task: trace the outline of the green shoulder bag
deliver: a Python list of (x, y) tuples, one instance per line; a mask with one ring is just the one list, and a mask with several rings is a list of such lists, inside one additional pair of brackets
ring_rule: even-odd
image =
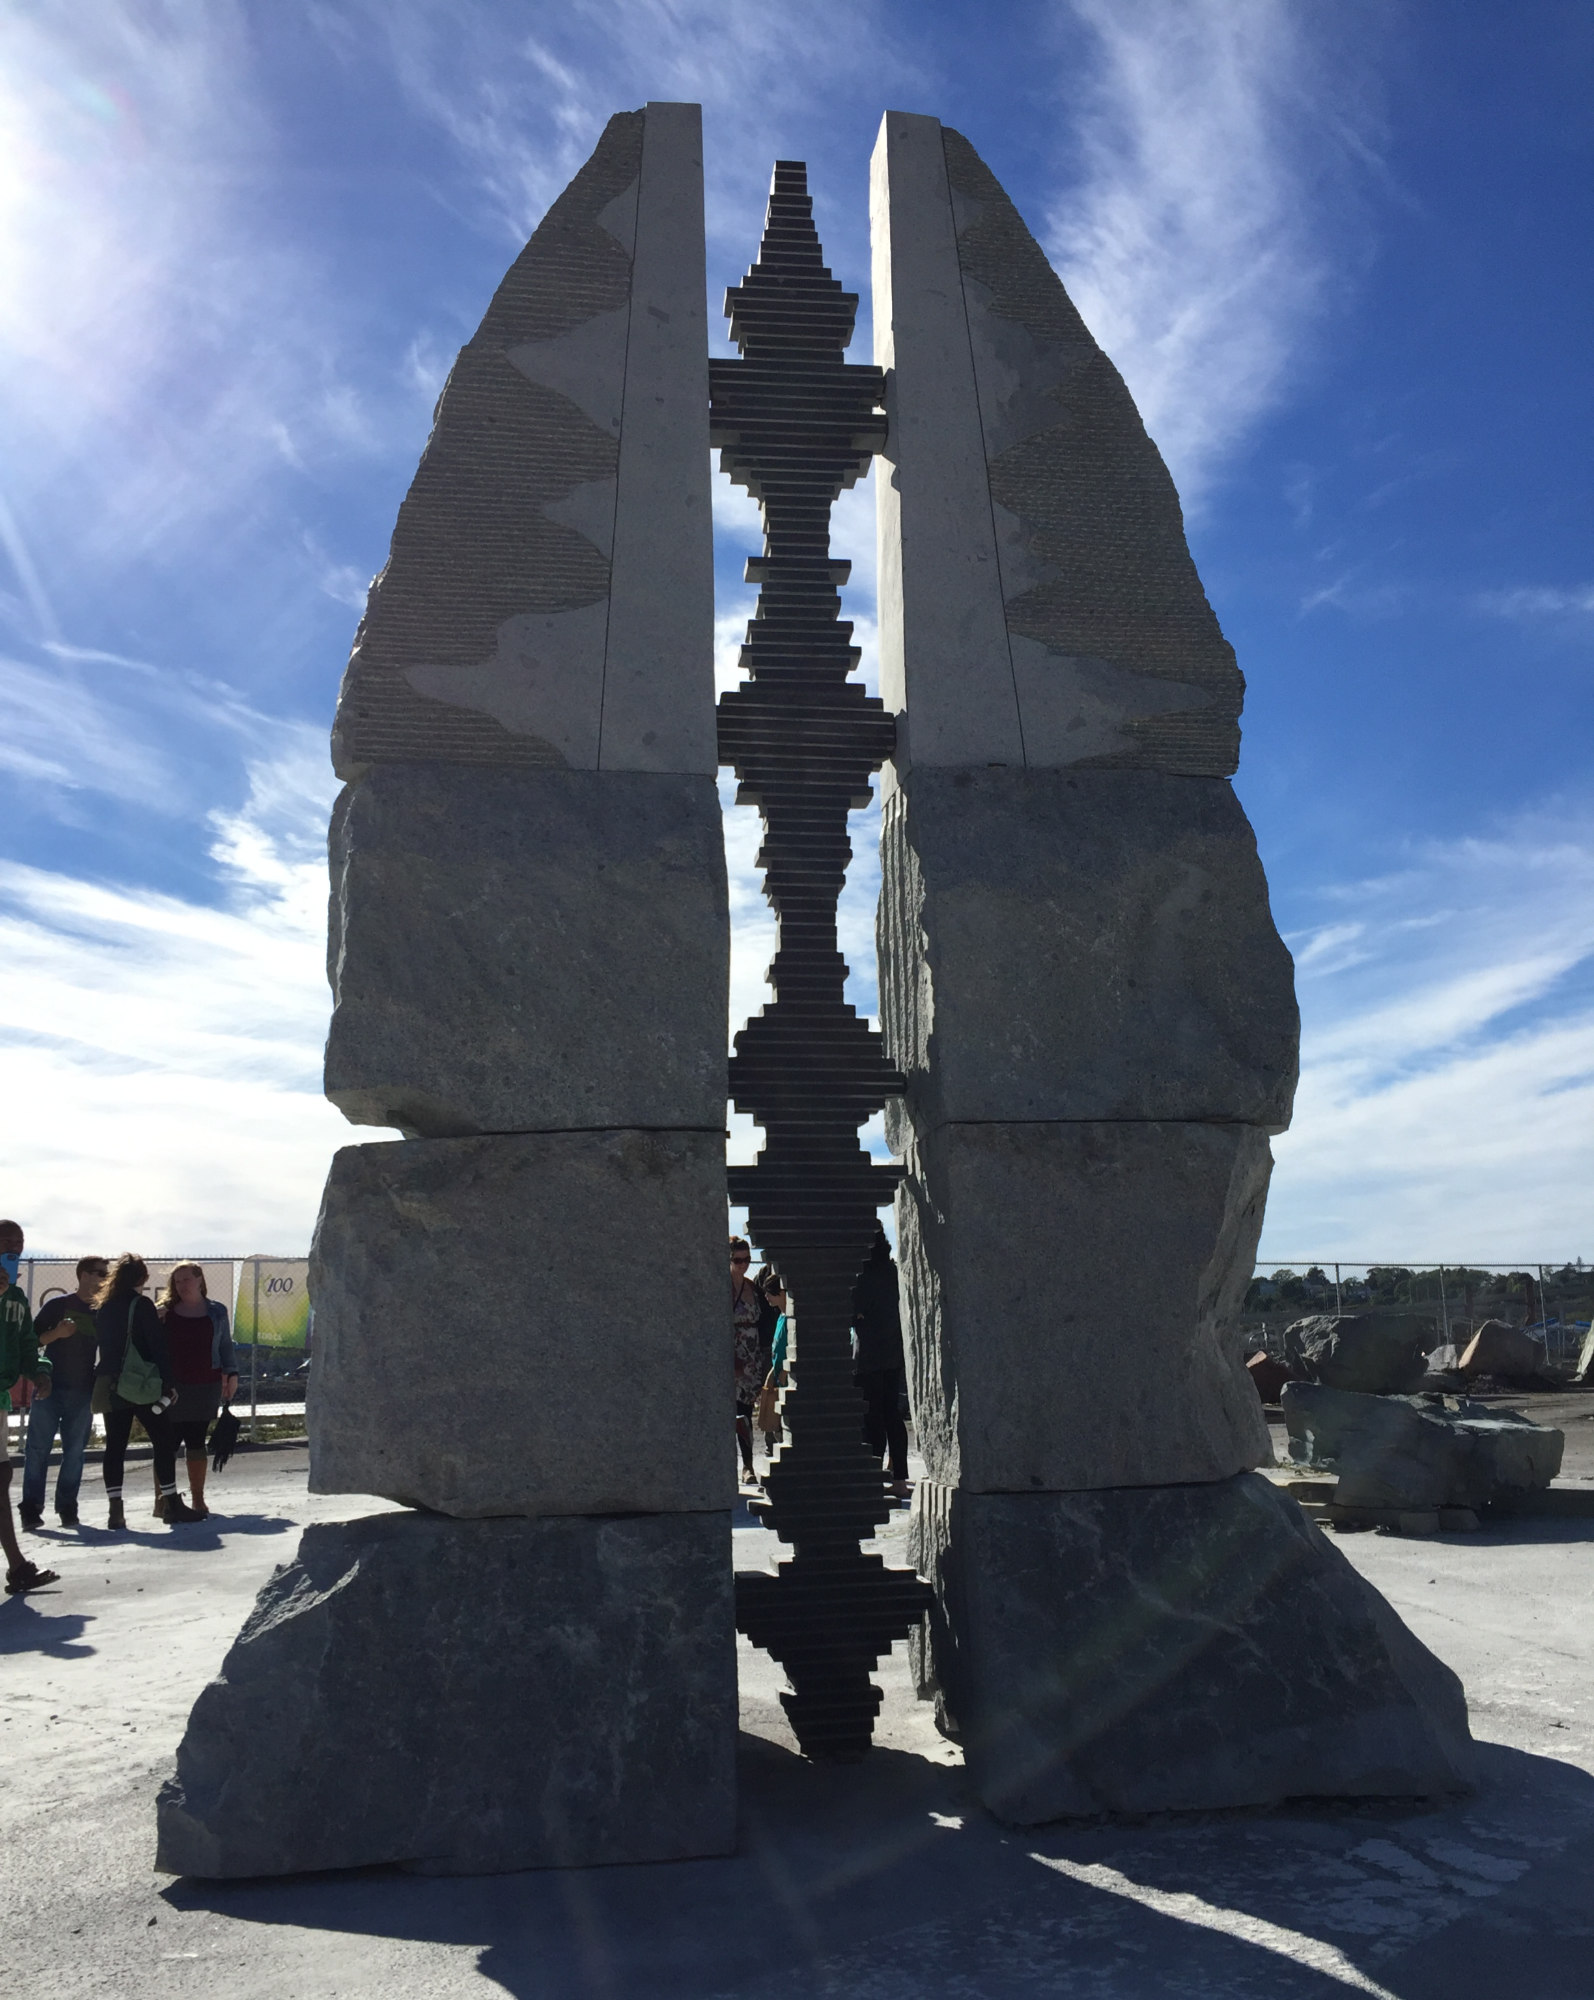
[(147, 1407), (159, 1400), (164, 1386), (159, 1367), (136, 1348), (133, 1339), (133, 1322), (138, 1301), (136, 1295), (130, 1303), (124, 1361), (116, 1384), (116, 1393), (124, 1401), (139, 1407)]

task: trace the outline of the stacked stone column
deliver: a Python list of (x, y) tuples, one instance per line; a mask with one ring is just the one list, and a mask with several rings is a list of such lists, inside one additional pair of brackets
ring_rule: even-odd
[(254, 1874), (393, 1861), (445, 1872), (672, 1858), (728, 1851), (734, 1840), (735, 1687), (724, 1258), (724, 1141), (728, 915), (716, 771), (701, 135), (697, 106), (658, 104), (617, 117), (510, 271), (453, 370), (348, 664), (333, 737), (343, 790), (331, 829), (329, 1096), (354, 1121), (405, 1135), (347, 1147), (334, 1159), (312, 1253), (311, 1489), (381, 1496), (405, 1509), (309, 1531), (196, 1707), (161, 1813), (161, 1865), (182, 1873)]
[(873, 162), (875, 360), (888, 370), (889, 464), (878, 468), (881, 686), (899, 731), (885, 786), (879, 980), (888, 1053), (908, 1085), (888, 1114), (888, 1138), (907, 1164), (897, 1208), (915, 1418), (928, 1475), (915, 1498), (916, 1555), (938, 1605), (919, 1647), (920, 1684), (964, 1743), (979, 1795), (1007, 1817), (1249, 1803), (1298, 1793), (1431, 1792), (1462, 1782), (1468, 1739), (1459, 1688), (1286, 1500), (1249, 1471), (1268, 1456), (1268, 1431), (1229, 1330), (1252, 1270), (1270, 1168), (1269, 1136), (1288, 1125), (1299, 1039), (1290, 960), (1273, 924), (1254, 838), (1232, 790), (1243, 682), (1189, 557), (1176, 490), (1123, 385), (993, 175), (963, 138), (931, 118), (887, 113)]

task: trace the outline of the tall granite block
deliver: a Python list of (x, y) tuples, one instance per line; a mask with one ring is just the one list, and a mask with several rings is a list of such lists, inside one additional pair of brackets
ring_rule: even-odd
[(1274, 926), (1254, 836), (1228, 783), (1148, 772), (915, 767), (885, 804), (880, 929), (881, 1011), (889, 1052), (910, 1083), (887, 1120), (892, 1145), (906, 1144), (903, 1111), (923, 1130), (945, 1121), (1238, 1120), (1275, 1133), (1288, 1125), (1298, 1065), (1298, 1021), (1290, 957)]
[(872, 174), (876, 361), (890, 370), (888, 465), (877, 478), (882, 696), (897, 713), (896, 755), (886, 778), (879, 934), (883, 1030), (907, 1088), (886, 1124), (908, 1167), (896, 1200), (912, 1396), (929, 1479), (916, 1494), (916, 1556), (938, 1599), (918, 1656), (986, 1804), (1019, 1823), (1073, 1814), (1267, 1803), (1295, 1795), (1429, 1795), (1466, 1784), (1468, 1738), (1461, 1689), (1288, 1501), (1246, 1472), (1268, 1455), (1267, 1433), (1231, 1333), (1260, 1235), (1272, 1134), (1289, 1124), (1299, 1039), (1289, 957), (1274, 927), (1251, 832), (1226, 782), (1236, 763), (1243, 682), (1190, 559), (1176, 490), (1126, 391), (995, 178), (963, 138), (929, 118), (887, 113)]
[(703, 180), (699, 107), (656, 103), (616, 117), (510, 270), (451, 372), (348, 662), (333, 730), (334, 763), (345, 784), (331, 827), (329, 1096), (353, 1121), (395, 1126), (409, 1137), (337, 1155), (311, 1257), (317, 1348), (308, 1404), (316, 1490), (379, 1494), (431, 1512), (308, 1533), (193, 1716), (162, 1816), (162, 1865), (218, 1875), (395, 1861), (462, 1870), (668, 1858), (723, 1851), (733, 1839), (734, 1696), (723, 1166), (729, 920), (717, 793)]
[(961, 1738), (976, 1795), (1001, 1818), (1027, 1825), (1067, 1816), (1266, 1805), (1297, 1797), (1440, 1797), (1471, 1785), (1474, 1755), (1461, 1686), (1289, 1497), (1252, 1473), (1216, 1483), (1082, 1493), (980, 1496), (924, 1483), (915, 1494), (913, 1556), (937, 1593), (928, 1642), (919, 1639), (915, 1663), (923, 1693), (935, 1693), (943, 1727)]
[(198, 1877), (258, 1876), (394, 1862), (421, 1872), (453, 1874), (720, 1855), (734, 1848), (736, 1692), (728, 1511), (604, 1519), (453, 1521), (399, 1512), (306, 1529), (295, 1560), (274, 1572), (219, 1673), (199, 1697), (158, 1810), (158, 1869)]
[(1266, 1135), (1242, 1125), (1107, 1122), (941, 1126), (910, 1147), (898, 1208), (900, 1265), (909, 1308), (910, 1394), (921, 1449), (930, 1477), (971, 1493), (1127, 1487), (1223, 1478), (1266, 1459), (1270, 1442), (1256, 1394), (1227, 1333), (1250, 1279), (1271, 1163)]
[(1098, 347), (1008, 197), (966, 140), (932, 118), (888, 111), (873, 158), (872, 209), (876, 362), (892, 371), (890, 476), (878, 480), (881, 682), (887, 705), (902, 711), (896, 770), (925, 764), (1138, 767), (1220, 777), (1235, 769), (1243, 681), (1189, 556), (1177, 493), (1117, 371)]
[(391, 1126), (422, 1136), (626, 1126), (722, 1128), (724, 1120), (728, 922), (721, 813), (714, 779), (694, 774), (477, 768), (427, 763), (379, 766), (344, 792), (332, 819), (329, 972), (335, 1002), (326, 1054), (326, 1094), (356, 1123)]
[(459, 1517), (689, 1511), (729, 1508), (735, 1494), (727, 1431), (730, 1378), (726, 1340), (715, 1338), (724, 1288), (724, 1145), (722, 1132), (620, 1131), (369, 1144), (335, 1155), (312, 1250), (310, 1282), (316, 1313), (315, 1378), (308, 1408), (313, 1491), (371, 1493)]

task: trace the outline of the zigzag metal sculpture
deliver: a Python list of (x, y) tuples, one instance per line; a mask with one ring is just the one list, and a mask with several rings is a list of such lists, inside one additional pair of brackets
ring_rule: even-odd
[(876, 1658), (912, 1627), (930, 1599), (924, 1583), (859, 1551), (858, 1541), (889, 1517), (879, 1464), (862, 1443), (849, 1348), (850, 1289), (901, 1169), (873, 1164), (858, 1143), (858, 1127), (904, 1085), (843, 996), (847, 969), (836, 944), (836, 904), (850, 855), (846, 812), (869, 801), (869, 777), (892, 753), (893, 726), (881, 703), (848, 677), (860, 656), (838, 611), (850, 564), (829, 556), (829, 509), (886, 441), (883, 370), (843, 363), (858, 305), (825, 268), (802, 163), (777, 162), (759, 259), (725, 303), (742, 360), (710, 362), (711, 442), (721, 447), (723, 470), (761, 503), (767, 552), (746, 566), (761, 593), (742, 656), (752, 678), (719, 702), (720, 760), (737, 770), (739, 802), (760, 807), (767, 833), (759, 858), (779, 924), (779, 945), (769, 975), (777, 1000), (737, 1034), (729, 1081), (734, 1102), (763, 1125), (767, 1142), (757, 1165), (729, 1170), (731, 1199), (749, 1206), (751, 1233), (786, 1277), (797, 1328), (782, 1414), (790, 1442), (778, 1450), (758, 1512), (797, 1552), (776, 1574), (737, 1577), (737, 1625), (784, 1664), (794, 1689), (781, 1698), (806, 1753), (841, 1760), (865, 1753), (882, 1694), (868, 1679)]

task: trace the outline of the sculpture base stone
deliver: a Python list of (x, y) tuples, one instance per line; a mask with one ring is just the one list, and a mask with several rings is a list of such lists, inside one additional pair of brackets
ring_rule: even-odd
[(934, 1589), (937, 1607), (913, 1646), (921, 1693), (935, 1695), (943, 1730), (960, 1736), (977, 1796), (1004, 1821), (1028, 1825), (1073, 1816), (1272, 1805), (1290, 1798), (1433, 1797), (1467, 1789), (1473, 1753), (1462, 1686), (1288, 1497), (1249, 1472), (1214, 1484), (1047, 1494), (967, 1494), (923, 1482), (916, 1493), (911, 1555)]
[(203, 1878), (258, 1876), (393, 1863), (428, 1873), (489, 1873), (548, 1866), (639, 1862), (727, 1854), (735, 1845), (736, 1679), (728, 1513), (462, 1521), (399, 1512), (306, 1529), (296, 1560), (275, 1572), (215, 1680), (199, 1695), (158, 1809), (158, 1870)]

